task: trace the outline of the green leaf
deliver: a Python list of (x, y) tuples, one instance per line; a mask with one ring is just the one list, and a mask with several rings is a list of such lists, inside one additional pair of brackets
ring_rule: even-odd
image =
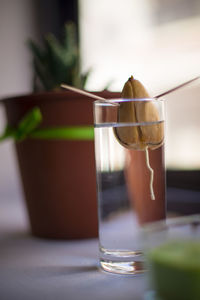
[(44, 58), (44, 53), (36, 44), (33, 40), (29, 39), (28, 41), (28, 45), (31, 50), (33, 53), (34, 57), (38, 59), (41, 62), (43, 62)]
[(74, 23), (70, 22), (69, 22), (65, 24), (64, 29), (64, 34), (63, 43), (64, 49), (66, 49), (69, 53), (69, 51), (76, 52), (78, 47), (77, 37), (76, 32), (76, 28)]
[(45, 90), (50, 90), (54, 88), (54, 83), (53, 78), (50, 77), (51, 75), (44, 66), (44, 65), (40, 63), (36, 58), (33, 63), (34, 65), (34, 67), (37, 73), (38, 78), (39, 78), (41, 83), (43, 86)]
[(74, 66), (74, 64), (76, 60), (76, 56), (73, 52), (68, 52), (61, 47), (61, 46), (53, 36), (49, 35), (46, 39), (45, 46), (46, 44), (46, 52), (48, 63), (49, 70), (53, 76), (54, 83), (57, 85), (66, 80), (66, 75), (68, 74), (69, 75), (71, 70)]
[(16, 138), (17, 140), (21, 140), (23, 139), (38, 127), (42, 120), (42, 115), (40, 110), (38, 107), (34, 107), (30, 112), (28, 112), (25, 116), (20, 122), (18, 126), (16, 134)]
[(16, 136), (16, 130), (10, 127), (11, 126), (6, 126), (6, 128), (5, 128), (3, 133), (0, 137), (0, 142), (3, 141), (8, 138), (15, 138)]
[[(34, 87), (42, 86), (46, 90), (52, 90), (58, 87), (61, 83), (65, 83), (71, 85), (81, 88), (83, 88), (86, 82), (89, 72), (85, 74), (81, 75), (80, 70), (80, 55), (79, 51), (76, 31), (76, 27), (74, 23), (70, 22), (65, 25), (64, 30), (64, 34), (63, 38), (61, 42), (55, 38), (52, 34), (48, 34), (44, 39), (44, 45), (43, 49), (38, 46), (31, 40), (29, 40), (28, 44), (33, 54), (33, 64), (35, 73)], [(38, 79), (41, 85), (36, 85), (35, 83), (38, 83)]]
[(91, 73), (92, 70), (90, 68), (88, 71), (82, 74), (81, 75), (81, 83), (83, 89), (86, 85), (88, 78)]

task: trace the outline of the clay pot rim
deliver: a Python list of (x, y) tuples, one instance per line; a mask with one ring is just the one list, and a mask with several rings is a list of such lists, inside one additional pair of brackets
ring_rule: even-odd
[[(62, 90), (58, 91), (50, 91), (38, 92), (15, 95), (7, 97), (0, 99), (0, 102), (4, 104), (7, 103), (11, 102), (15, 100), (18, 101), (22, 101), (30, 99), (34, 100), (38, 100), (42, 98), (42, 101), (55, 101), (67, 99), (69, 97), (73, 99), (73, 101), (77, 99), (78, 100), (82, 99), (94, 101), (95, 100), (91, 98), (84, 95), (78, 94), (72, 91)], [(111, 94), (113, 99), (113, 97), (118, 97), (119, 99), (119, 92), (115, 92), (104, 90), (100, 91), (93, 91), (89, 93), (91, 93), (100, 96), (103, 94), (105, 98), (111, 98)]]

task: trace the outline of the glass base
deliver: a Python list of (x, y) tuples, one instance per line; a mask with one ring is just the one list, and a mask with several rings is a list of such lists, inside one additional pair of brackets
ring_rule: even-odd
[(110, 251), (101, 248), (100, 267), (101, 265), (102, 269), (108, 272), (119, 274), (128, 274), (133, 275), (140, 274), (146, 271), (143, 260), (143, 257), (142, 252), (120, 251)]
[(132, 261), (126, 262), (120, 262), (106, 261), (102, 261), (101, 259), (100, 264), (103, 270), (106, 270), (104, 271), (120, 274), (127, 274), (134, 275), (143, 273), (145, 271), (144, 266), (142, 262), (136, 262)]

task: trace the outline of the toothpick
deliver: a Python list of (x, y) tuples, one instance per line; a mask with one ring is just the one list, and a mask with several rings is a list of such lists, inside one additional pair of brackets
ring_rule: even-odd
[(103, 100), (105, 101), (106, 99), (102, 97), (96, 95), (89, 92), (87, 92), (84, 90), (79, 89), (65, 84), (61, 84), (61, 87), (65, 89), (71, 90), (77, 93), (82, 94), (86, 96), (90, 97), (97, 100)]
[(156, 96), (153, 98), (159, 98), (165, 95), (175, 91), (176, 90), (183, 87), (188, 84), (196, 80), (200, 79), (200, 76), (198, 76), (190, 80), (175, 87), (167, 91), (163, 92), (163, 93)]

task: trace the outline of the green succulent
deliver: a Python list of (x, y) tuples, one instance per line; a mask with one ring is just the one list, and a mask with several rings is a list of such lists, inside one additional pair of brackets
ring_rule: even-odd
[(80, 67), (80, 54), (77, 40), (76, 29), (75, 24), (70, 22), (64, 26), (64, 32), (63, 39), (60, 41), (57, 40), (53, 34), (48, 34), (44, 39), (44, 48), (39, 47), (36, 43), (31, 40), (28, 41), (29, 46), (33, 54), (34, 79), (34, 83), (33, 85), (34, 91), (43, 90), (55, 90), (59, 88), (61, 83), (65, 83), (79, 88), (84, 88), (87, 79), (89, 74), (89, 71), (84, 74), (81, 74)]

